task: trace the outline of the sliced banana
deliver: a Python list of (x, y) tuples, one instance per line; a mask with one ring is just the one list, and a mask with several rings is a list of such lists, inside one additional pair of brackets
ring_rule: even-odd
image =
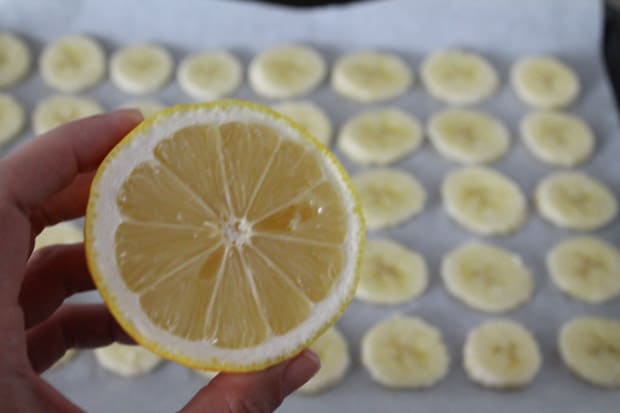
[(580, 87), (578, 78), (574, 71), (556, 58), (542, 56), (525, 58), (518, 61), (513, 67), (511, 75), (513, 88), (519, 98), (527, 104), (542, 109), (562, 108), (572, 103), (578, 95)]
[(321, 366), (319, 370), (311, 379), (298, 389), (298, 392), (304, 394), (315, 394), (334, 387), (343, 380), (350, 364), (350, 356), (346, 340), (343, 334), (339, 331), (337, 327), (332, 327), (316, 340), (309, 348), (319, 356), (321, 362)]
[(10, 33), (4, 32), (0, 32), (0, 88), (12, 86), (24, 79), (30, 69), (31, 63), (31, 53), (26, 43), (18, 37)]
[(519, 323), (506, 319), (499, 319), (484, 323), (471, 331), (468, 335), (463, 352), (465, 370), (470, 378), (483, 386), (502, 389), (523, 387), (532, 381), (540, 369), (542, 362), (541, 352), (538, 344), (532, 333)]
[(457, 222), (464, 227), (474, 232), (484, 235), (504, 234), (514, 231), (525, 223), (527, 212), (527, 205), (526, 200), (522, 192), (515, 182), (496, 171), (482, 167), (469, 167), (451, 173), (445, 178), (441, 188), (441, 193), (447, 213)]
[(620, 388), (620, 323), (614, 320), (597, 317), (580, 317), (572, 320), (563, 325), (559, 335), (559, 351), (564, 362), (573, 373), (590, 383), (604, 387)]
[(489, 313), (498, 313), (514, 309), (525, 304), (532, 296), (534, 284), (532, 275), (519, 256), (501, 248), (488, 244), (476, 242), (470, 242), (453, 250), (443, 258), (441, 265), (441, 277), (448, 292), (472, 308)]
[(424, 61), (421, 68), (421, 78), (428, 92), (433, 96), (448, 103), (457, 105), (477, 103), (487, 98), (494, 93), (498, 85), (498, 76), (492, 65), (485, 59), (479, 55), (474, 53), (456, 50), (445, 50), (433, 54)]
[(177, 72), (177, 80), (182, 90), (190, 96), (198, 100), (211, 100), (223, 97), (231, 94), (239, 87), (242, 81), (243, 73), (242, 66), (238, 59), (230, 53), (223, 51), (214, 51), (212, 52), (202, 53), (189, 56), (180, 63)]
[(127, 108), (131, 108), (139, 110), (145, 118), (150, 117), (154, 115), (165, 108), (165, 105), (157, 101), (149, 100), (137, 100), (127, 102), (119, 107), (119, 109)]
[(531, 113), (524, 117), (520, 124), (520, 130), (521, 136), (526, 146), (534, 156), (542, 161), (553, 165), (564, 166), (574, 166), (583, 162), (589, 158), (594, 148), (594, 136), (590, 127), (581, 119), (572, 115), (555, 111), (540, 111)]
[(413, 74), (405, 62), (399, 57), (393, 54), (374, 51), (362, 51), (343, 56), (335, 63), (332, 74), (331, 85), (336, 92), (350, 99), (362, 102), (370, 102), (387, 100), (405, 94), (413, 83)]
[(169, 52), (162, 47), (151, 44), (146, 44), (123, 48), (115, 53), (110, 60), (110, 75), (112, 80), (118, 88), (127, 93), (134, 94), (144, 94), (158, 90), (169, 80), (173, 70), (173, 60)]
[(396, 304), (408, 301), (420, 295), (428, 286), (428, 269), (424, 258), (419, 254), (393, 241), (385, 239), (375, 239), (367, 242), (365, 249), (360, 272), (360, 280), (356, 292), (356, 297), (364, 301), (379, 304)]
[(562, 291), (577, 299), (592, 303), (600, 303), (616, 297), (620, 295), (620, 253), (617, 247), (605, 241), (590, 237), (579, 237), (563, 241), (557, 245), (548, 253), (546, 261), (548, 271), (555, 285)]
[(44, 247), (60, 244), (70, 244), (83, 242), (83, 231), (75, 225), (69, 222), (62, 222), (51, 226), (47, 227), (35, 238), (34, 251)]
[(32, 123), (35, 134), (41, 134), (69, 122), (90, 116), (102, 113), (103, 109), (98, 103), (91, 99), (73, 96), (55, 95), (38, 102), (34, 109), (32, 116)]
[(25, 112), (21, 104), (9, 94), (0, 93), (0, 147), (15, 138), (22, 130), (24, 126), (26, 117)]
[(249, 82), (256, 93), (267, 98), (288, 99), (306, 94), (318, 87), (325, 77), (327, 69), (325, 61), (319, 53), (311, 48), (299, 45), (285, 45), (270, 49), (256, 56), (249, 66)]
[(613, 220), (617, 214), (618, 207), (616, 198), (609, 188), (593, 178), (581, 172), (557, 172), (547, 177), (540, 182), (535, 192), (535, 200), (540, 214), (550, 222), (560, 227), (581, 230), (593, 230), (603, 227)]
[(90, 37), (78, 34), (66, 36), (45, 48), (39, 62), (40, 71), (42, 78), (47, 85), (63, 93), (75, 93), (94, 86), (102, 80), (105, 73), (106, 57), (103, 48), (97, 41)]
[(209, 380), (211, 380), (216, 377), (219, 373), (218, 371), (202, 370), (194, 370), (196, 373), (205, 378)]
[(361, 173), (354, 177), (353, 182), (358, 191), (361, 201), (367, 227), (371, 231), (395, 226), (420, 213), (426, 201), (426, 191), (416, 178), (405, 172), (387, 168), (385, 169), (377, 169)]
[(295, 122), (304, 128), (313, 136), (323, 144), (329, 146), (332, 136), (332, 125), (330, 120), (326, 113), (316, 104), (309, 101), (291, 101), (274, 105), (274, 109)]
[(66, 350), (62, 357), (55, 362), (54, 365), (51, 366), (49, 370), (52, 370), (61, 367), (65, 365), (73, 359), (77, 353), (77, 350), (73, 349), (70, 349)]
[(497, 160), (505, 154), (509, 148), (509, 132), (505, 125), (497, 119), (480, 111), (460, 109), (448, 109), (432, 116), (429, 122), (428, 129), (429, 138), (437, 151), (444, 156), (449, 159), (469, 165), (493, 162)]
[(361, 345), (361, 355), (362, 363), (375, 381), (387, 387), (394, 388), (425, 388), (433, 386), (447, 374), (449, 367), (449, 354), (440, 331), (420, 318), (398, 316), (378, 323), (364, 334)]
[(102, 367), (114, 373), (124, 377), (132, 377), (144, 375), (150, 372), (158, 366), (163, 361), (160, 357), (152, 353), (148, 350), (138, 345), (127, 345), (116, 343), (103, 347), (94, 350), (95, 356)]
[(382, 109), (364, 112), (348, 120), (342, 128), (339, 135), (338, 142), (339, 149), (352, 160), (361, 164), (370, 164), (385, 165), (401, 159), (413, 152), (419, 147), (423, 139), (422, 129), (418, 120), (412, 116), (397, 108)]

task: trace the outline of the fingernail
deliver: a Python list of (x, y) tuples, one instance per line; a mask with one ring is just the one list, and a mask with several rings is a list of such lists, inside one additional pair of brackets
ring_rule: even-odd
[(284, 382), (283, 387), (285, 392), (289, 394), (301, 386), (311, 378), (320, 368), (320, 359), (315, 353), (309, 350), (304, 350), (303, 352), (290, 362), (285, 371), (283, 378)]
[(116, 113), (132, 118), (134, 121), (138, 122), (143, 121), (144, 117), (141, 112), (137, 109), (129, 108), (125, 109), (121, 109), (116, 111)]

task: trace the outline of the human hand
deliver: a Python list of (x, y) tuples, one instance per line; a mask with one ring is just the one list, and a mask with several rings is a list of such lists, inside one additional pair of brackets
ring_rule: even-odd
[[(103, 304), (83, 305), (63, 304), (64, 299), (78, 292), (95, 289), (86, 264), (83, 244), (49, 246), (32, 254), (34, 239), (45, 227), (63, 221), (78, 218), (84, 214), (91, 182), (98, 165), (119, 140), (141, 121), (142, 117), (137, 111), (124, 110), (105, 115), (96, 116), (68, 124), (47, 133), (22, 146), (0, 161), (0, 338), (0, 402), (3, 412), (71, 412), (82, 411), (39, 376), (70, 348), (91, 348), (117, 341), (127, 343), (133, 342), (120, 327)], [(240, 374), (220, 374), (196, 394), (182, 411), (188, 412), (269, 412), (277, 408), (284, 398), (308, 380), (318, 369), (320, 364), (316, 355), (306, 350), (293, 359), (259, 372)]]

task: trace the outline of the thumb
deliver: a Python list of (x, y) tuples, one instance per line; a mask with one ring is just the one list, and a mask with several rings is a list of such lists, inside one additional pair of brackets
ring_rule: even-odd
[(181, 412), (188, 413), (192, 412), (243, 413), (249, 412), (258, 413), (272, 412), (282, 403), (283, 399), (310, 379), (320, 369), (320, 361), (317, 355), (307, 349), (291, 360), (286, 361), (262, 371), (249, 373), (222, 373), (218, 375), (206, 386), (201, 389), (190, 401)]

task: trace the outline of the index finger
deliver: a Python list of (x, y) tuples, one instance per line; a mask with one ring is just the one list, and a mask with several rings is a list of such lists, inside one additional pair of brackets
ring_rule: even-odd
[(48, 368), (64, 354), (68, 349), (76, 347), (81, 348), (89, 348), (102, 346), (115, 342), (119, 342), (132, 345), (133, 340), (125, 333), (106, 307), (102, 304), (65, 304), (49, 318), (26, 333), (28, 355), (34, 370), (40, 372)]
[(0, 162), (0, 188), (5, 188), (6, 196), (22, 210), (27, 213), (46, 199), (70, 184), (79, 173), (94, 170), (113, 147), (132, 129), (142, 120), (142, 115), (136, 110), (121, 110), (110, 114), (98, 115), (69, 123), (46, 133), (18, 149)]

